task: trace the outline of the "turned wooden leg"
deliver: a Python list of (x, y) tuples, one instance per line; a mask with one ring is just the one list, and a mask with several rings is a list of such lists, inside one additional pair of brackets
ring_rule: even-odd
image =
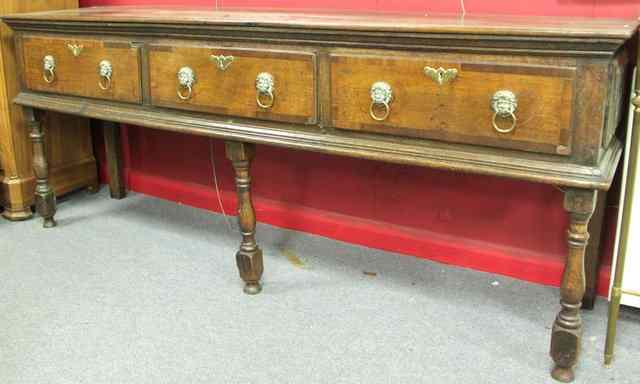
[(589, 236), (588, 225), (595, 207), (597, 192), (593, 190), (570, 188), (565, 192), (564, 206), (569, 215), (570, 219), (568, 234), (568, 253), (560, 289), (560, 298), (561, 309), (555, 320), (552, 331), (550, 354), (556, 364), (551, 374), (554, 379), (563, 382), (571, 382), (574, 378), (574, 367), (577, 362), (580, 350), (582, 327), (580, 312), (581, 303), (585, 290), (585, 281), (584, 258)]
[(120, 128), (116, 123), (105, 121), (103, 125), (106, 159), (108, 169), (110, 194), (113, 199), (123, 199), (126, 195), (126, 190), (123, 178), (122, 163), (122, 152), (120, 140)]
[(256, 221), (255, 212), (251, 198), (251, 183), (250, 170), (251, 162), (254, 156), (255, 148), (253, 144), (238, 142), (226, 141), (226, 154), (228, 159), (231, 160), (235, 173), (235, 179), (238, 198), (238, 219), (242, 237), (240, 248), (236, 255), (236, 259), (239, 270), (240, 276), (245, 282), (244, 292), (248, 294), (258, 294), (261, 290), (260, 279), (263, 272), (263, 261), (262, 252), (256, 243), (255, 236)]
[(48, 182), (48, 167), (44, 137), (44, 130), (42, 124), (42, 120), (35, 110), (25, 106), (24, 111), (25, 120), (28, 126), (33, 147), (33, 168), (36, 179), (35, 196), (36, 210), (43, 218), (43, 226), (46, 228), (56, 227), (56, 223), (54, 217), (56, 210), (56, 201), (55, 194)]

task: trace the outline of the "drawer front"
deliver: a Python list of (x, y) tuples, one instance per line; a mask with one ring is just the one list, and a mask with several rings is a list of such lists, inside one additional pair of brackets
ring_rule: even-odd
[(410, 55), (400, 53), (383, 56), (350, 54), (332, 54), (331, 59), (331, 101), (332, 125), (337, 128), (416, 137), (564, 155), (570, 155), (575, 68), (517, 63), (489, 63), (462, 59), (456, 62), (441, 62), (427, 55)]
[(139, 50), (127, 42), (95, 39), (76, 39), (57, 37), (26, 36), (23, 40), (24, 68), (26, 87), (32, 90), (103, 99), (137, 103), (141, 102), (141, 94)]
[(234, 116), (288, 122), (311, 124), (316, 122), (315, 55), (309, 52), (293, 52), (211, 46), (172, 46), (167, 43), (150, 46), (149, 61), (151, 99), (154, 105)]

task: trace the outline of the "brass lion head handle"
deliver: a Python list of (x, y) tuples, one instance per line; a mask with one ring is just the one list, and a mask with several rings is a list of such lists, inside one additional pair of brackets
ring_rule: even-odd
[(195, 72), (189, 67), (181, 67), (177, 74), (178, 83), (177, 96), (182, 100), (187, 100), (191, 99), (193, 90), (193, 85), (195, 84), (196, 80)]
[(271, 74), (266, 72), (262, 72), (257, 75), (256, 80), (256, 102), (259, 107), (264, 109), (268, 109), (272, 107), (274, 103), (275, 97), (274, 93), (275, 87), (275, 83), (274, 78)]
[[(383, 121), (387, 119), (390, 113), (390, 104), (393, 99), (392, 89), (390, 85), (383, 81), (378, 81), (373, 83), (370, 89), (370, 95), (371, 99), (370, 110), (369, 110), (371, 118), (377, 121)], [(378, 113), (380, 108), (382, 109), (382, 113)]]
[(55, 69), (56, 65), (55, 58), (50, 55), (46, 55), (43, 59), (43, 78), (45, 82), (49, 84), (53, 83), (56, 79)]
[[(492, 120), (492, 124), (495, 130), (500, 133), (510, 133), (516, 128), (517, 120), (515, 113), (518, 107), (516, 94), (509, 90), (498, 90), (493, 96), (491, 100), (491, 108), (494, 112)], [(507, 128), (501, 128), (498, 124), (498, 119), (507, 119), (512, 121)]]
[(105, 91), (111, 88), (111, 84), (113, 72), (113, 68), (111, 62), (107, 60), (102, 60), (99, 65), (99, 73), (100, 79), (98, 83), (100, 89), (105, 90)]

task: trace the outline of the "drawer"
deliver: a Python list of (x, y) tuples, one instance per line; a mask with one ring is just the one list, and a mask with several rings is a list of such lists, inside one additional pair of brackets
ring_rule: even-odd
[(24, 70), (26, 87), (32, 90), (103, 99), (137, 103), (141, 101), (140, 60), (139, 50), (128, 42), (96, 39), (83, 39), (43, 36), (26, 36), (23, 40)]
[(206, 112), (224, 115), (279, 121), (311, 124), (316, 122), (316, 62), (314, 53), (266, 50), (240, 47), (227, 47), (200, 45), (183, 46), (167, 43), (151, 45), (149, 55), (150, 92), (153, 105)]
[(572, 115), (576, 67), (512, 62), (489, 63), (485, 58), (457, 58), (425, 55), (412, 55), (404, 53), (370, 54), (335, 53), (331, 57), (331, 101), (332, 125), (337, 128), (440, 140), (563, 155), (569, 155), (571, 150)]

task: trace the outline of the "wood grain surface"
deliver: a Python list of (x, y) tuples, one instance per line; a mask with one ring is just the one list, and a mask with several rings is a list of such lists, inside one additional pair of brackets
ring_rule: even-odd
[(629, 38), (635, 31), (639, 21), (633, 19), (600, 19), (573, 17), (551, 17), (504, 15), (466, 15), (438, 14), (422, 15), (382, 12), (349, 12), (342, 10), (302, 10), (238, 9), (221, 7), (215, 10), (210, 7), (171, 7), (118, 6), (114, 7), (100, 7), (44, 13), (11, 16), (13, 20), (35, 20), (87, 22), (164, 22), (177, 24), (242, 26), (246, 28), (261, 27), (298, 27), (310, 29), (324, 29), (412, 32), (500, 35), (578, 37)]
[[(254, 49), (238, 47), (224, 47), (213, 45), (187, 45), (183, 43), (168, 42), (151, 45), (149, 51), (150, 92), (153, 105), (208, 112), (212, 113), (279, 121), (305, 123), (314, 123), (316, 119), (315, 55), (311, 52), (278, 50), (273, 48)], [(273, 108), (259, 108), (256, 102), (256, 76), (263, 71), (273, 75), (275, 87)], [(177, 95), (178, 82), (177, 73), (184, 66), (192, 68), (196, 76), (196, 82), (193, 87), (193, 94), (191, 100), (180, 100)], [(211, 60), (212, 55), (233, 56), (233, 60), (225, 70), (219, 70), (216, 62)]]
[[(474, 57), (459, 56), (456, 60), (443, 61), (438, 55), (420, 55), (397, 52), (360, 53), (356, 52), (331, 55), (331, 108), (333, 115), (332, 126), (355, 130), (418, 137), (566, 155), (570, 154), (571, 124), (575, 68), (521, 63), (500, 63), (500, 57), (491, 58), (493, 62), (482, 62)], [(490, 106), (493, 95), (500, 90), (511, 90), (517, 97), (518, 106), (515, 114), (517, 118), (516, 128), (510, 133), (499, 133), (492, 126), (493, 111)], [(389, 117), (384, 121), (375, 121), (369, 114), (371, 100), (369, 93), (371, 85), (377, 81), (385, 81), (391, 86), (393, 93)], [(458, 76), (448, 83), (440, 85), (423, 73), (425, 66), (458, 70)], [(498, 118), (497, 122), (501, 128), (508, 127), (512, 120)]]
[[(28, 36), (24, 38), (23, 45), (26, 86), (30, 89), (40, 91), (82, 96), (94, 98), (118, 100), (137, 103), (141, 101), (141, 93), (139, 53), (138, 49), (132, 46), (126, 41), (114, 41), (86, 38), (47, 36)], [(112, 87), (107, 90), (102, 90), (98, 84), (100, 80), (99, 71), (99, 65), (102, 60), (109, 60), (113, 66)], [(56, 80), (50, 84), (46, 83), (43, 78), (43, 58), (47, 55), (54, 56), (56, 68)], [(82, 51), (78, 57), (74, 56), (67, 44), (74, 44), (82, 47)]]

